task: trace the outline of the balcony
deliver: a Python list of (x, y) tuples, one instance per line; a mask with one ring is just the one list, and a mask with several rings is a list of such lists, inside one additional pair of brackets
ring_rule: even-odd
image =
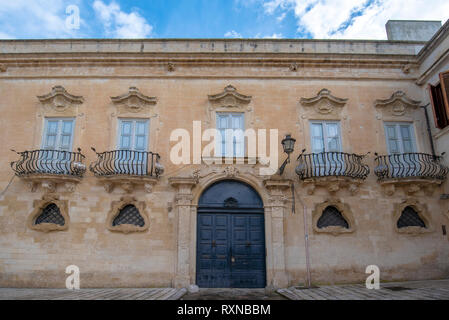
[(313, 194), (316, 188), (320, 186), (327, 188), (330, 193), (334, 193), (342, 188), (347, 187), (352, 194), (356, 193), (360, 184), (366, 179), (370, 171), (368, 165), (361, 162), (366, 155), (359, 155), (340, 152), (323, 152), (319, 153), (306, 154), (302, 153), (298, 158), (299, 163), (296, 168), (296, 172), (301, 180), (306, 184), (310, 186), (308, 190), (308, 194)]
[(449, 169), (441, 163), (442, 157), (423, 153), (403, 153), (405, 154), (375, 155), (376, 167), (374, 171), (379, 181), (386, 189), (387, 194), (393, 194), (396, 186), (405, 186), (405, 192), (410, 195), (415, 193), (422, 189), (430, 196), (433, 192), (433, 186), (439, 185), (446, 179)]
[(97, 160), (90, 164), (90, 171), (102, 181), (107, 192), (111, 192), (116, 185), (120, 185), (125, 191), (129, 193), (133, 191), (136, 185), (142, 184), (147, 192), (151, 192), (153, 185), (157, 182), (158, 178), (163, 172), (164, 168), (159, 162), (160, 157), (158, 153), (127, 150), (118, 150), (108, 151), (100, 153), (96, 152), (95, 148), (91, 148), (97, 155)]
[(45, 189), (50, 192), (55, 192), (58, 184), (65, 184), (67, 192), (73, 192), (76, 183), (80, 181), (87, 167), (83, 164), (85, 157), (81, 152), (81, 148), (76, 152), (52, 150), (43, 150), (43, 149), (28, 151), (16, 152), (20, 157), (20, 159), (11, 163), (11, 167), (17, 176), (30, 183), (31, 190), (34, 192), (39, 184)]

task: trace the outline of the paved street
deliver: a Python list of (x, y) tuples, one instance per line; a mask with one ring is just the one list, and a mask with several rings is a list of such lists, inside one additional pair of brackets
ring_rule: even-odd
[(363, 284), (324, 286), (308, 289), (293, 287), (281, 289), (276, 292), (268, 292), (263, 289), (201, 289), (196, 293), (187, 293), (186, 289), (162, 288), (117, 288), (95, 289), (83, 289), (74, 291), (62, 289), (0, 288), (0, 300), (179, 300), (284, 300), (288, 299), (295, 300), (449, 300), (449, 280), (434, 280), (432, 281), (420, 281), (383, 283), (380, 290), (367, 290)]
[(141, 288), (116, 288), (94, 289), (69, 290), (65, 289), (27, 289), (5, 288), (0, 288), (0, 300), (177, 300), (186, 293), (186, 289), (162, 288), (151, 288), (147, 289)]
[(276, 292), (292, 300), (449, 300), (449, 280), (434, 280), (430, 281), (418, 281), (387, 283), (381, 284), (379, 290), (368, 290), (363, 284), (326, 286), (309, 289), (304, 289), (296, 287), (292, 287), (287, 289), (281, 289)]

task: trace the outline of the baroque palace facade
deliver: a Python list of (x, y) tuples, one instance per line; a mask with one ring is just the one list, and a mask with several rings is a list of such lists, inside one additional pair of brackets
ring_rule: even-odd
[[(444, 24), (429, 41), (307, 40), (296, 39), (220, 40), (201, 39), (89, 40), (0, 40), (0, 161), (0, 287), (65, 287), (66, 267), (73, 264), (80, 268), (81, 287), (185, 287), (193, 283), (203, 287), (260, 287), (275, 288), (300, 285), (365, 281), (367, 265), (379, 266), (381, 281), (448, 278), (449, 274), (449, 185), (446, 181), (449, 152), (449, 23)], [(289, 156), (291, 161), (275, 174), (263, 175), (261, 160), (245, 156), (252, 144), (233, 138), (234, 151), (228, 162), (173, 163), (171, 153), (179, 141), (169, 138), (176, 129), (186, 129), (194, 138), (193, 121), (200, 121), (202, 131), (211, 128), (223, 130), (267, 129), (278, 129), (278, 142), (279, 165)], [(218, 148), (216, 160), (226, 156), (228, 150)]]

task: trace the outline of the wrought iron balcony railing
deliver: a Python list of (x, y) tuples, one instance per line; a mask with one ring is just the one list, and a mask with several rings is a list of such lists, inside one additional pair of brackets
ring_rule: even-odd
[(441, 163), (442, 156), (434, 156), (429, 154), (419, 153), (405, 153), (403, 154), (379, 155), (375, 158), (376, 163), (376, 167), (374, 171), (379, 181), (391, 179), (412, 178), (444, 180), (448, 173), (449, 169)]
[(81, 149), (78, 148), (78, 152), (73, 152), (53, 150), (43, 150), (45, 149), (19, 152), (13, 151), (20, 155), (20, 159), (17, 161), (11, 162), (11, 167), (15, 172), (17, 176), (24, 176), (40, 174), (61, 175), (65, 175), (78, 177), (82, 177), (87, 167), (83, 163), (85, 156), (81, 153)]
[(332, 176), (339, 177), (348, 177), (356, 179), (366, 179), (370, 171), (368, 165), (362, 163), (362, 160), (366, 155), (359, 155), (340, 152), (320, 152), (322, 153), (302, 154), (298, 157), (299, 164), (296, 168), (296, 172), (302, 180), (311, 178)]
[(118, 150), (108, 151), (100, 153), (96, 152), (95, 148), (91, 148), (98, 156), (97, 160), (90, 164), (90, 169), (95, 175), (100, 176), (131, 175), (129, 176), (160, 176), (163, 172), (163, 166), (158, 162), (160, 158), (159, 154), (151, 152), (147, 152), (126, 150)]

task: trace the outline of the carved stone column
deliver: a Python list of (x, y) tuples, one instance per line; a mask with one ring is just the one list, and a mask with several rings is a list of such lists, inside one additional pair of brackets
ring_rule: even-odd
[(276, 288), (284, 288), (288, 286), (288, 279), (286, 271), (285, 262), (284, 235), (284, 214), (286, 207), (286, 202), (290, 199), (283, 193), (291, 187), (291, 180), (275, 179), (269, 179), (264, 181), (264, 184), (270, 194), (270, 202), (265, 207), (271, 211), (272, 244), (272, 254), (273, 276), (273, 286)]
[(175, 209), (177, 213), (177, 248), (176, 271), (174, 282), (174, 286), (178, 288), (186, 287), (192, 283), (189, 273), (190, 267), (190, 249), (191, 239), (190, 237), (192, 233), (190, 220), (193, 195), (192, 194), (192, 189), (196, 184), (195, 178), (183, 177), (175, 177), (168, 179), (171, 185), (176, 188), (175, 205)]

